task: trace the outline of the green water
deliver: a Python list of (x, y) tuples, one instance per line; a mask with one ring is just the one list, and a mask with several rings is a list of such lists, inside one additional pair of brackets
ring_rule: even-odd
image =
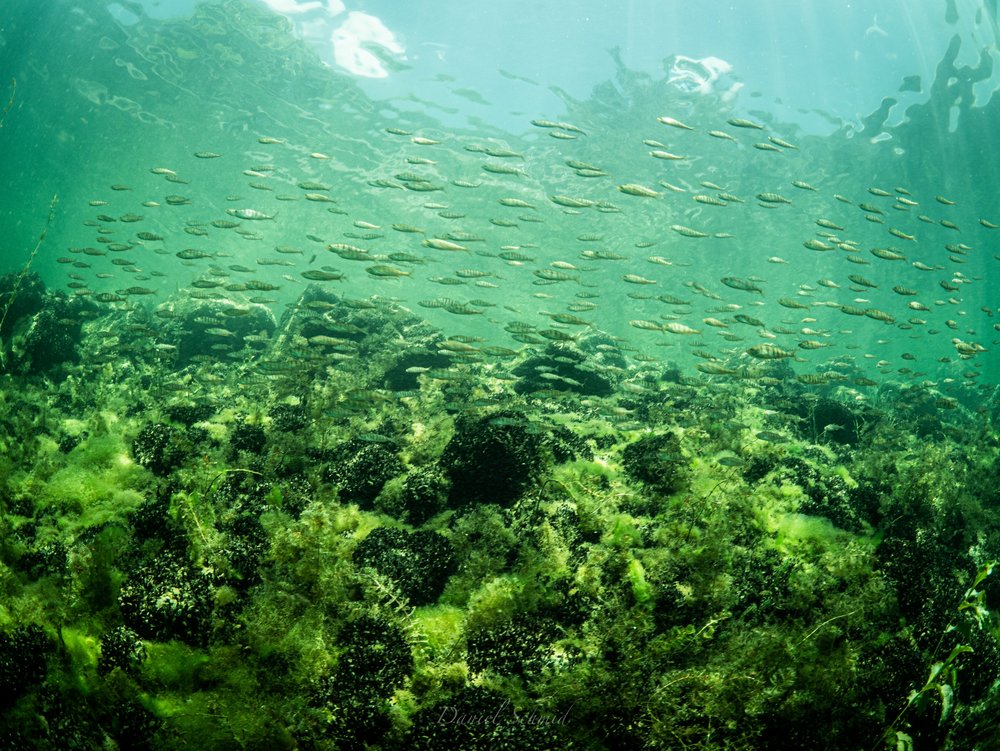
[[(976, 102), (976, 83), (990, 76), (990, 57), (973, 66), (957, 63), (957, 44), (942, 60), (923, 102), (908, 106), (903, 124), (883, 127), (890, 107), (819, 137), (746, 96), (729, 101), (726, 91), (691, 91), (618, 63), (614, 81), (596, 85), (585, 99), (562, 93), (562, 109), (522, 112), (519, 125), (501, 128), (479, 119), (450, 128), (458, 113), (416, 92), (375, 101), (363, 92), (364, 83), (330, 69), (282, 18), (251, 5), (209, 4), (192, 16), (119, 25), (50, 10), (44, 16), (54, 38), (69, 40), (58, 55), (46, 60), (44, 45), (14, 18), (6, 36), (18, 90), (4, 130), (8, 183), (6, 211), (10, 269), (33, 247), (52, 194), (59, 194), (59, 211), (34, 267), (54, 286), (63, 286), (67, 270), (54, 262), (95, 244), (98, 216), (141, 215), (141, 224), (107, 223), (105, 237), (131, 247), (121, 254), (139, 277), (154, 274), (160, 298), (179, 293), (212, 265), (213, 259), (182, 263), (173, 256), (187, 246), (218, 255), (213, 264), (240, 281), (231, 264), (252, 268), (252, 277), (280, 285), (280, 304), (292, 302), (304, 284), (301, 271), (329, 264), (347, 275), (335, 288), (348, 296), (382, 295), (412, 309), (433, 298), (487, 301), (475, 321), (420, 311), (443, 329), (510, 344), (501, 327), (513, 319), (544, 326), (540, 312), (564, 312), (582, 290), (601, 290), (587, 323), (656, 359), (692, 368), (692, 348), (730, 359), (761, 339), (761, 330), (737, 324), (728, 332), (703, 326), (706, 316), (732, 323), (730, 304), (753, 314), (788, 352), (815, 330), (829, 347), (807, 353), (793, 370), (812, 374), (833, 364), (870, 379), (992, 381), (987, 354), (966, 361), (954, 350), (953, 338), (990, 349), (995, 311), (988, 294), (995, 232), (979, 222), (999, 220), (991, 198), (997, 177), (989, 126), (996, 103)], [(426, 262), (403, 264), (410, 278), (372, 279), (360, 263), (344, 263), (324, 249), (330, 242), (350, 242), (374, 254), (403, 253)], [(183, 234), (185, 224), (205, 225), (242, 206), (278, 216), (275, 222), (243, 224), (259, 235), (252, 241), (213, 227), (203, 238)], [(83, 258), (82, 293), (121, 290), (129, 279), (105, 257)], [(630, 320), (679, 320), (703, 333), (690, 339), (629, 329)], [(428, 249), (420, 240), (457, 232), (480, 239), (458, 254)], [(556, 261), (579, 267), (568, 283), (547, 284), (532, 274)], [(434, 284), (464, 268), (485, 272), (491, 287)], [(279, 245), (300, 248), (294, 267), (258, 266)], [(765, 293), (759, 298), (720, 285), (725, 276), (754, 277)], [(303, 201), (302, 181), (323, 183), (335, 205)], [(825, 252), (802, 247), (823, 232), (851, 245)], [(503, 246), (522, 246), (532, 261), (516, 266), (496, 257)], [(550, 200), (557, 194), (608, 205), (568, 211)], [(842, 305), (885, 312), (894, 323), (843, 315)], [(673, 224), (733, 237), (692, 240), (669, 230)], [(693, 196), (717, 197), (705, 180), (735, 198), (724, 206), (699, 204)], [(633, 182), (659, 192), (658, 198), (633, 197), (616, 188)], [(424, 178), (433, 192), (408, 191), (398, 175)], [(600, 167), (597, 177), (577, 177), (567, 159)], [(531, 127), (538, 120), (567, 121), (581, 132)], [(879, 247), (898, 250), (906, 260), (884, 261), (868, 252)], [(479, 147), (507, 148), (520, 156), (491, 160)], [(759, 207), (759, 193), (776, 193), (792, 203)], [(695, 129), (687, 132), (657, 123), (657, 116), (675, 117)], [(619, 261), (589, 261), (581, 251), (610, 251)], [(735, 128), (726, 122), (736, 116), (761, 124), (762, 130)], [(490, 163), (517, 167), (517, 176), (483, 172)], [(663, 294), (692, 302), (681, 308), (647, 298)], [(172, 169), (185, 183), (170, 184), (152, 168)], [(190, 206), (164, 205), (168, 193), (190, 199)], [(135, 239), (141, 229), (164, 237), (161, 243)], [(621, 281), (629, 273), (656, 283), (638, 286)], [(533, 208), (504, 207), (499, 198), (528, 202)], [(421, 234), (394, 232), (393, 223), (420, 228)], [(833, 233), (814, 224), (819, 218), (844, 228)], [(652, 150), (683, 156), (676, 161), (650, 157)], [(846, 277), (858, 273), (877, 287), (860, 286)], [(777, 300), (795, 299), (808, 307), (790, 310)], [(243, 174), (257, 165), (268, 168), (261, 179)], [(449, 89), (471, 97), (455, 75)], [(218, 159), (198, 160), (197, 150), (223, 154)], [(694, 282), (721, 300), (691, 292)], [(831, 279), (840, 289), (817, 287), (818, 279)], [(414, 145), (411, 137), (434, 139), (440, 144)], [(774, 147), (769, 135), (797, 148)], [(709, 131), (724, 132), (736, 141), (711, 137)], [(796, 179), (817, 190), (793, 188)]]
[(997, 749), (1000, 663), (992, 563), (1000, 558), (996, 267), (1000, 229), (995, 2), (840, 4), (737, 2), (709, 11), (684, 2), (491, 3), (186, 2), (32, 3), (9, 2), (0, 25), (0, 479), (0, 748), (577, 749)]

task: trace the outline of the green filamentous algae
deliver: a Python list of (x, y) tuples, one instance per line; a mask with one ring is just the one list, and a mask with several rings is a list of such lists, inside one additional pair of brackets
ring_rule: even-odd
[(1000, 702), (994, 562), (1000, 560), (997, 240), (1000, 223), (995, 1), (882, 2), (875, 14), (856, 3), (733, 2), (711, 10), (690, 2), (467, 3), (336, 0), (7, 0), (0, 23), (0, 652), (0, 749), (500, 749), (901, 750), (994, 748)]

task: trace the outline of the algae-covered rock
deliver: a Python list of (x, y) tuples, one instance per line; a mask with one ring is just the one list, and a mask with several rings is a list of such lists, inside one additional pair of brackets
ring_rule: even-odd
[(669, 432), (641, 438), (627, 445), (622, 452), (622, 464), (626, 475), (631, 479), (662, 495), (669, 495), (677, 492), (684, 488), (689, 479), (688, 462), (682, 452), (680, 442), (676, 434)]
[(132, 443), (132, 455), (136, 463), (146, 468), (156, 475), (162, 477), (167, 475), (184, 461), (187, 448), (179, 431), (172, 426), (162, 423), (150, 423), (142, 428)]
[(436, 601), (454, 570), (455, 560), (451, 545), (447, 538), (435, 532), (423, 531), (408, 533), (402, 530), (379, 526), (358, 544), (353, 555), (354, 563), (360, 567), (369, 566), (392, 581), (412, 605), (424, 605)]
[(441, 469), (451, 482), (450, 502), (454, 507), (477, 503), (495, 503), (502, 506), (508, 506), (518, 499), (524, 491), (537, 481), (543, 466), (542, 441), (539, 435), (530, 429), (525, 421), (506, 412), (482, 417), (467, 414), (460, 416), (456, 422), (454, 435), (446, 446), (440, 460)]
[(100, 639), (100, 656), (97, 662), (97, 670), (100, 675), (106, 675), (117, 668), (127, 673), (136, 673), (147, 656), (146, 650), (137, 632), (125, 626), (118, 626), (105, 633)]
[(343, 649), (333, 672), (320, 681), (313, 703), (326, 709), (328, 715), (324, 734), (343, 748), (363, 748), (365, 744), (377, 744), (391, 727), (388, 700), (396, 688), (400, 687), (409, 676), (413, 666), (413, 658), (409, 644), (402, 629), (381, 617), (365, 614), (346, 622), (338, 635), (338, 641)]
[(48, 656), (54, 651), (54, 644), (44, 630), (35, 623), (18, 627), (8, 633), (0, 633), (0, 707), (12, 703), (20, 696), (42, 681), (46, 677)]
[(61, 365), (78, 361), (83, 322), (95, 314), (95, 305), (81, 298), (71, 298), (61, 291), (49, 291), (35, 272), (24, 274), (10, 274), (0, 277), (0, 315), (2, 322), (0, 329), (0, 372), (13, 372), (27, 374), (54, 374)]
[(203, 645), (208, 639), (213, 606), (211, 581), (208, 572), (195, 569), (186, 562), (172, 555), (164, 555), (130, 573), (122, 583), (119, 595), (119, 605), (126, 625), (144, 638), (161, 640), (178, 639), (192, 645)]
[(366, 509), (371, 508), (374, 501), (388, 481), (404, 470), (404, 465), (397, 455), (394, 444), (388, 442), (364, 440), (355, 437), (329, 452), (332, 461), (324, 470), (324, 478), (337, 484), (340, 496), (346, 502), (353, 502)]

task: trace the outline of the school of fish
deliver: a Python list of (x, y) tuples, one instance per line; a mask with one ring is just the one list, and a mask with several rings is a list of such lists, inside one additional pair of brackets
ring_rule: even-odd
[[(600, 135), (586, 124), (536, 118), (515, 148), (508, 139), (385, 127), (372, 134), (370, 167), (344, 167), (335, 155), (336, 144), (307, 144), (279, 135), (247, 136), (228, 153), (194, 150), (185, 164), (151, 164), (108, 186), (95, 186), (81, 222), (87, 238), (61, 256), (72, 292), (116, 309), (148, 304), (166, 318), (170, 295), (233, 301), (230, 316), (244, 315), (253, 305), (293, 306), (306, 283), (327, 286), (360, 305), (390, 303), (423, 313), (465, 346), (460, 360), (468, 363), (480, 350), (512, 356), (520, 349), (596, 336), (637, 366), (677, 364), (702, 378), (793, 377), (806, 384), (846, 382), (863, 390), (884, 381), (977, 383), (980, 358), (996, 344), (995, 308), (966, 302), (987, 295), (981, 275), (963, 272), (963, 265), (980, 259), (999, 224), (989, 217), (968, 218), (957, 198), (892, 184), (849, 185), (762, 122), (741, 118), (701, 123), (666, 114), (634, 127), (650, 136), (615, 146), (631, 156), (623, 165), (601, 161)], [(241, 356), (222, 319), (209, 329), (221, 358)], [(208, 165), (212, 176), (203, 189), (194, 176)], [(220, 183), (233, 192), (218, 196)]]

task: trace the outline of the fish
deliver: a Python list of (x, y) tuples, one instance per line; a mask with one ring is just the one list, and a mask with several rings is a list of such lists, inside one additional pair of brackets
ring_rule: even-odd
[(437, 237), (423, 239), (422, 243), (424, 246), (440, 250), (455, 251), (468, 251), (467, 247), (455, 242)]
[(778, 194), (770, 192), (763, 192), (756, 194), (756, 198), (761, 202), (769, 204), (791, 204), (792, 202), (788, 199)]
[(803, 242), (803, 246), (810, 250), (825, 251), (831, 251), (835, 249), (834, 246), (828, 244), (816, 239), (810, 239)]
[(755, 433), (755, 437), (766, 442), (779, 444), (789, 442), (789, 438), (782, 434), (772, 431), (760, 431)]
[(669, 322), (659, 327), (664, 331), (670, 333), (681, 335), (695, 335), (701, 333), (700, 331), (679, 322)]
[(902, 260), (906, 260), (906, 256), (890, 248), (879, 248), (878, 247), (870, 249), (871, 254), (881, 259), (893, 261)]
[(739, 290), (756, 292), (763, 295), (763, 290), (755, 283), (749, 280), (737, 277), (728, 276), (722, 278), (721, 282), (728, 287)]
[(763, 130), (764, 126), (758, 123), (742, 118), (730, 118), (727, 122), (732, 126), (741, 128)]
[(768, 140), (778, 146), (788, 149), (799, 149), (796, 145), (774, 136), (768, 136)]
[(237, 218), (247, 220), (275, 220), (275, 216), (266, 214), (257, 210), (249, 208), (242, 208), (238, 209), (226, 209), (226, 213)]
[(216, 257), (214, 254), (192, 248), (186, 248), (176, 253), (175, 255), (182, 260), (191, 260)]
[(366, 272), (372, 276), (381, 277), (399, 277), (410, 276), (411, 272), (390, 265), (382, 264), (377, 264), (366, 268)]
[(306, 279), (312, 281), (335, 281), (344, 279), (344, 273), (318, 270), (309, 270), (301, 272), (301, 276)]
[(754, 358), (766, 360), (774, 360), (778, 359), (791, 358), (795, 356), (794, 352), (782, 349), (774, 345), (767, 343), (755, 345), (745, 351)]
[(680, 121), (670, 116), (661, 116), (657, 117), (657, 121), (665, 125), (666, 125), (683, 130), (695, 130), (691, 126), (687, 125)]
[(724, 206), (728, 205), (726, 201), (715, 197), (704, 195), (696, 195), (692, 197), (694, 201), (707, 205)]
[(626, 194), (641, 197), (658, 197), (662, 194), (642, 185), (631, 183), (627, 183), (618, 186), (619, 191)]
[(702, 238), (709, 237), (708, 233), (703, 232), (678, 224), (674, 224), (670, 226), (672, 230), (683, 236), (693, 238)]

